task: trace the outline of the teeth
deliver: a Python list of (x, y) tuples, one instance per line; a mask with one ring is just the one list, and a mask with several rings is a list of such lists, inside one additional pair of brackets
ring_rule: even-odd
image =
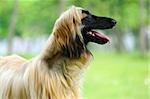
[(93, 36), (95, 36), (94, 32), (92, 35)]
[(87, 33), (93, 36), (95, 36), (95, 34), (91, 32), (89, 32)]
[(92, 32), (88, 32), (88, 34), (92, 35)]

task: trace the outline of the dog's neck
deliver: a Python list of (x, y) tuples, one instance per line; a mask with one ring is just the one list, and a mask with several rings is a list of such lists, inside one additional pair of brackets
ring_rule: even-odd
[[(55, 78), (52, 80), (57, 80), (55, 82), (61, 82), (65, 88), (65, 89), (68, 88), (73, 91), (73, 92), (75, 96), (78, 91), (76, 90), (81, 90), (80, 89), (80, 82), (81, 77), (80, 77), (82, 73), (86, 68), (88, 64), (86, 63), (89, 63), (92, 56), (89, 52), (83, 52), (79, 58), (72, 58), (64, 57), (62, 53), (61, 52), (61, 46), (59, 45), (57, 37), (55, 37), (52, 33), (51, 36), (49, 38), (46, 46), (41, 54), (40, 59), (41, 62), (39, 66), (39, 72), (42, 72), (43, 68), (47, 67), (45, 68), (47, 69), (43, 69), (45, 70), (44, 73), (47, 73), (49, 75), (50, 79), (53, 78)], [(52, 82), (50, 82), (50, 83), (54, 83)], [(56, 85), (55, 87), (57, 87)]]
[[(67, 69), (67, 72), (73, 72), (73, 70), (70, 70), (74, 67), (79, 69), (78, 70), (74, 69), (75, 73), (77, 70), (78, 72), (83, 71), (81, 70), (85, 67), (83, 66), (86, 65), (91, 58), (92, 56), (90, 52), (86, 50), (82, 53), (81, 54), (79, 58), (70, 58), (66, 57), (63, 55), (60, 43), (61, 42), (57, 40), (59, 39), (52, 33), (49, 38), (47, 42), (47, 44), (42, 53), (41, 52), (41, 57), (40, 57), (42, 61), (46, 62), (47, 66), (50, 68), (56, 68), (52, 66), (56, 66), (58, 64), (64, 64), (66, 69)], [(71, 73), (73, 74), (72, 76), (75, 74)], [(65, 61), (65, 65), (64, 63)], [(59, 66), (58, 68), (60, 68)], [(61, 62), (63, 63), (60, 63)]]
[(60, 48), (59, 49), (58, 44), (56, 40), (54, 35), (52, 33), (48, 39), (47, 43), (45, 47), (42, 51), (41, 55), (41, 59), (45, 60), (49, 60), (52, 59), (59, 54)]

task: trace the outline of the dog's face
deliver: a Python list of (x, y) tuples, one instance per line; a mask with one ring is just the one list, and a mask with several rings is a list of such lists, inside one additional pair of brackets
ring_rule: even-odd
[(109, 29), (113, 27), (114, 25), (115, 27), (116, 21), (114, 19), (106, 17), (102, 17), (93, 15), (88, 11), (84, 10), (82, 10), (82, 15), (84, 16), (81, 20), (83, 27), (81, 30), (81, 32), (83, 36), (85, 44), (87, 44), (89, 42), (94, 42), (100, 44), (104, 44), (108, 42), (109, 40), (110, 39), (106, 36), (100, 33), (97, 33), (99, 32), (92, 30), (95, 29)]
[(116, 25), (116, 21), (113, 19), (105, 17), (101, 17), (93, 15), (87, 11), (82, 8), (76, 7), (74, 6), (68, 10), (61, 15), (56, 22), (54, 28), (54, 34), (57, 40), (57, 41), (61, 47), (62, 51), (61, 49), (63, 55), (70, 58), (79, 58), (81, 54), (85, 52), (89, 52), (86, 46), (88, 43), (89, 42), (94, 42), (100, 44), (104, 44), (108, 42), (109, 40), (110, 39), (106, 36), (93, 30), (94, 29), (109, 29)]

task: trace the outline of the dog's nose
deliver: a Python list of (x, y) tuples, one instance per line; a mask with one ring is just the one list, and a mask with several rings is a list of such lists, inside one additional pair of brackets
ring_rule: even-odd
[(117, 24), (116, 20), (112, 19), (111, 23), (112, 22), (115, 26), (116, 22)]

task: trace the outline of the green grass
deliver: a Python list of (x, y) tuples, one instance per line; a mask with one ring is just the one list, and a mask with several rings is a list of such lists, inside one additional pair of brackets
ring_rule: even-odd
[(83, 96), (84, 94), (84, 99), (148, 99), (148, 57), (140, 57), (140, 55), (136, 54), (124, 54), (106, 53), (93, 53), (94, 59), (90, 65), (87, 72), (86, 71), (84, 82), (83, 91), (84, 89)]
[[(105, 52), (103, 53), (93, 53), (94, 58), (86, 72), (84, 78), (83, 91), (83, 95), (84, 99), (148, 99), (148, 96), (150, 93), (148, 93), (148, 83), (150, 83), (150, 77), (148, 80), (148, 57), (143, 57), (138, 54), (134, 53), (135, 54), (131, 53), (122, 54), (110, 53)], [(28, 54), (26, 55), (21, 54), (27, 58), (31, 58), (32, 55)]]

